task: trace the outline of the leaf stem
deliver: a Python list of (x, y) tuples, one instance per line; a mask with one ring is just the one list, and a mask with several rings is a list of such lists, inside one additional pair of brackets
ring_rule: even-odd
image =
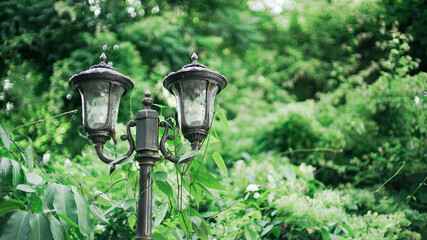
[(76, 109), (74, 110), (73, 110), (56, 115), (43, 119), (38, 120), (34, 122), (29, 123), (21, 125), (10, 130), (10, 132), (20, 128), (36, 124), (46, 121), (50, 119), (59, 117), (64, 115), (71, 114), (75, 114), (78, 110)]
[(391, 177), (385, 182), (376, 190), (375, 189), (374, 193), (378, 192), (389, 182), (399, 173), (405, 164), (405, 162), (404, 160), (402, 165), (395, 174)]

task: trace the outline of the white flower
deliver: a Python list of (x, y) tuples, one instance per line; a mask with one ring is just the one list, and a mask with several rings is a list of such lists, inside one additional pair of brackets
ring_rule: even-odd
[(45, 164), (50, 161), (51, 156), (50, 153), (47, 153), (43, 155), (43, 163)]
[(68, 159), (66, 159), (65, 162), (65, 166), (69, 167), (70, 165), (71, 167), (71, 161)]
[(303, 177), (308, 180), (314, 179), (314, 172), (315, 168), (314, 167), (310, 165), (305, 165), (307, 164), (303, 163), (299, 166), (299, 169)]
[(340, 199), (339, 193), (335, 191), (331, 190), (323, 190), (325, 191), (317, 192), (314, 197), (314, 198), (323, 202), (325, 205), (339, 207), (343, 204), (342, 203)]
[(7, 90), (13, 88), (13, 83), (11, 83), (9, 79), (5, 79), (3, 88), (5, 89), (3, 90)]
[(250, 192), (248, 191), (250, 191), (254, 192), (259, 190), (259, 186), (255, 184), (249, 184), (246, 189), (246, 191)]
[(9, 102), (7, 102), (6, 105), (6, 111), (11, 111), (13, 108), (14, 107), (13, 103)]
[(98, 224), (97, 224), (95, 228), (95, 230), (101, 230), (99, 231), (104, 232), (106, 229), (104, 225)]
[(419, 104), (423, 101), (417, 96), (415, 96), (414, 101), (415, 104)]
[(261, 195), (261, 193), (260, 195), (257, 191), (254, 195), (254, 198), (257, 199), (262, 196)]
[(246, 168), (247, 167), (246, 163), (242, 160), (237, 160), (239, 161), (236, 161), (234, 165), (234, 169), (239, 172), (243, 172)]

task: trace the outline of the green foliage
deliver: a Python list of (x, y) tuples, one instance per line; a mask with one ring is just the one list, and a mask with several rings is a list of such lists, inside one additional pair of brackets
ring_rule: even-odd
[[(0, 232), (0, 238), (5, 239), (65, 239), (65, 236), (74, 236), (80, 239), (84, 239), (93, 235), (93, 217), (90, 213), (87, 201), (77, 190), (76, 186), (69, 187), (59, 183), (55, 183), (55, 179), (44, 179), (34, 171), (40, 172), (38, 168), (31, 172), (21, 163), (25, 160), (23, 154), (22, 157), (14, 160), (3, 157), (1, 163), (2, 168), (0, 177), (2, 184), (2, 200), (0, 204), (0, 225), (5, 228)], [(47, 177), (46, 172), (42, 173)]]
[[(177, 129), (174, 98), (161, 85), (161, 78), (190, 62), (191, 53), (198, 52), (199, 61), (227, 77), (229, 86), (217, 96), (213, 125), (201, 151), (189, 151), (189, 145), (179, 131), (169, 130), (176, 135), (174, 142), (168, 142), (167, 149), (181, 159), (195, 156), (193, 162), (177, 165), (161, 160), (153, 168), (153, 239), (422, 239), (427, 237), (426, 148), (426, 31), (425, 2), (418, 1), (384, 0), (352, 1), (284, 1), (280, 6), (269, 1), (182, 1), (172, 2), (140, 1), (18, 1), (0, 2), (0, 239), (132, 239), (135, 234), (138, 194), (138, 167), (131, 157), (119, 165), (109, 177), (109, 167), (99, 161), (81, 126), (80, 96), (67, 85), (70, 77), (96, 63), (101, 52), (105, 52), (116, 69), (134, 80), (135, 88), (122, 100), (119, 123), (133, 119), (146, 89), (151, 90), (161, 117)], [(108, 155), (115, 156), (127, 150), (126, 144), (109, 142), (104, 149)], [(126, 131), (124, 125), (117, 124), (116, 135)]]

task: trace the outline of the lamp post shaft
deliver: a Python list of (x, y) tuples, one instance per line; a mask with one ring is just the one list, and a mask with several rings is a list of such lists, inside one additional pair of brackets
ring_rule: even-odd
[(155, 156), (151, 157), (147, 156), (138, 156), (139, 165), (140, 169), (139, 188), (139, 197), (138, 210), (137, 223), (136, 240), (152, 240), (152, 187), (153, 181), (150, 176), (150, 174), (152, 171), (155, 160), (157, 160)]
[(153, 99), (151, 97), (151, 93), (147, 91), (142, 102), (145, 106), (145, 108), (137, 112), (135, 120), (136, 124), (136, 142), (135, 149), (138, 153), (134, 160), (138, 161), (140, 170), (139, 187), (139, 195), (138, 210), (137, 223), (136, 240), (152, 240), (152, 187), (153, 181), (150, 176), (156, 161), (160, 158), (157, 154), (159, 147), (158, 143), (159, 119), (157, 111), (150, 108), (153, 103)]

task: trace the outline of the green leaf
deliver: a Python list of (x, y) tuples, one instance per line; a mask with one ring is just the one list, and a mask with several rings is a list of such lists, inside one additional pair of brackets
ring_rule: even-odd
[[(53, 204), (54, 208), (58, 214), (58, 215), (61, 214), (65, 216), (71, 220), (74, 224), (76, 223), (78, 219), (77, 214), (77, 209), (76, 204), (74, 199), (74, 195), (70, 188), (66, 186), (59, 184), (57, 184), (55, 189), (56, 189), (53, 201)], [(72, 224), (61, 216), (62, 219), (61, 222), (63, 223), (65, 228), (69, 228), (70, 226), (71, 225), (65, 223), (69, 223), (74, 226), (73, 224)], [(65, 222), (63, 221), (62, 220), (65, 220)]]
[(208, 188), (220, 190), (225, 190), (224, 186), (217, 181), (214, 177), (207, 173), (201, 172), (200, 171), (197, 177), (197, 181), (204, 186)]
[(24, 184), (20, 184), (15, 188), (17, 189), (28, 193), (32, 193), (35, 192), (35, 188), (34, 190), (30, 185)]
[(218, 167), (225, 176), (228, 177), (228, 173), (227, 168), (223, 159), (219, 153), (215, 152), (214, 151), (213, 155), (212, 155), (215, 162)]
[(257, 233), (251, 229), (250, 228), (246, 228), (244, 232), (245, 238), (245, 239), (250, 240), (257, 240), (258, 238)]
[(160, 104), (154, 104), (152, 105), (160, 108), (161, 109), (166, 108), (168, 107)]
[(206, 225), (202, 224), (201, 225), (195, 228), (196, 233), (198, 237), (202, 240), (207, 240), (209, 239), (208, 228), (207, 229)]
[(120, 163), (117, 168), (120, 168), (129, 163), (133, 162), (134, 159), (129, 157), (130, 158), (128, 158)]
[(48, 210), (46, 209), (52, 210), (54, 209), (53, 202), (54, 197), (56, 192), (56, 188), (58, 184), (50, 182), (49, 182), (47, 186), (44, 187), (44, 190), (41, 196), (41, 198), (45, 204), (43, 204), (43, 210)]
[(93, 220), (91, 216), (87, 205), (84, 199), (77, 190), (76, 186), (71, 186), (72, 192), (74, 193), (74, 197), (77, 209), (78, 221), (80, 232), (85, 236), (90, 236), (90, 234), (94, 231), (94, 227)]
[(33, 194), (32, 196), (32, 200), (33, 210), (35, 212), (41, 212), (43, 208), (43, 204), (41, 200), (37, 194)]
[(129, 182), (126, 182), (126, 189), (128, 196), (128, 198), (132, 198), (134, 197), (134, 193), (131, 185)]
[(65, 240), (64, 230), (60, 223), (58, 219), (57, 219), (53, 216), (51, 216), (50, 219), (50, 230), (54, 239), (55, 240)]
[(110, 165), (114, 165), (119, 162), (123, 161), (124, 159), (129, 158), (127, 156), (124, 156), (120, 157), (116, 159), (109, 163), (107, 164)]
[(30, 224), (31, 212), (24, 212), (26, 211), (17, 210), (6, 215), (4, 219), (2, 219), (0, 226), (0, 239), (9, 240), (11, 239), (16, 240), (28, 240), (28, 234), (30, 230)]
[(125, 199), (122, 199), (118, 201), (112, 206), (104, 212), (104, 215), (107, 215), (116, 208), (124, 202), (125, 202)]
[(30, 223), (31, 229), (28, 236), (28, 239), (35, 240), (53, 240), (53, 237), (50, 231), (48, 219), (42, 214), (38, 213), (34, 213), (31, 217), (30, 219)]
[(131, 229), (133, 229), (133, 227), (134, 227), (137, 220), (137, 218), (135, 214), (131, 214), (128, 218), (128, 223)]
[(190, 216), (189, 218), (190, 222), (194, 223), (198, 228), (202, 223), (202, 221), (200, 217), (196, 216)]
[(322, 240), (331, 240), (330, 235), (330, 234), (327, 229), (323, 228), (322, 227), (321, 232)]
[(10, 212), (25, 206), (16, 200), (6, 200), (1, 203), (0, 204), (0, 217)]
[(231, 132), (230, 129), (225, 112), (222, 108), (221, 109), (217, 103), (216, 105), (216, 112), (218, 115), (220, 119), (220, 121), (224, 126), (226, 130), (226, 133), (230, 136), (231, 136)]
[(167, 182), (169, 181), (155, 181), (156, 186), (158, 187), (161, 192), (162, 192), (167, 196), (171, 198), (173, 198), (173, 191), (171, 185)]
[(167, 211), (169, 207), (169, 205), (168, 204), (164, 204), (160, 211), (155, 215), (155, 221), (153, 223), (153, 228), (154, 228), (160, 225), (160, 224), (163, 220), (166, 215)]
[(38, 185), (42, 183), (43, 181), (42, 177), (37, 174), (31, 172), (27, 174), (26, 178), (27, 182), (32, 183), (30, 184)]
[(198, 237), (203, 240), (208, 240), (208, 229), (206, 223), (203, 219), (198, 213), (195, 209), (191, 208), (190, 213), (189, 219), (193, 224), (193, 228), (195, 231)]
[(292, 167), (285, 167), (284, 170), (284, 176), (290, 181), (295, 181), (296, 179), (296, 173), (294, 168)]
[(269, 225), (263, 229), (262, 234), (261, 232), (261, 237), (262, 237), (271, 231), (274, 226), (272, 223), (271, 225)]
[(29, 171), (32, 172), (33, 170), (33, 155), (32, 150), (30, 145), (26, 150), (25, 152), (26, 158), (25, 158)]
[(192, 226), (188, 220), (188, 212), (187, 210), (183, 210), (183, 211), (178, 212), (178, 217), (180, 228), (184, 231), (186, 235), (188, 235), (190, 234), (192, 230)]
[(10, 160), (6, 158), (2, 158), (0, 164), (0, 198), (2, 198), (8, 194), (10, 190), (11, 185), (13, 180), (13, 172), (12, 168), (13, 168)]
[(175, 239), (176, 240), (183, 240), (182, 236), (179, 234), (181, 233), (179, 233), (173, 229), (170, 229), (171, 232)]
[(161, 181), (165, 181), (167, 180), (167, 176), (168, 176), (166, 172), (162, 171), (157, 171), (159, 172), (151, 172), (150, 175), (153, 180)]
[(134, 206), (135, 210), (136, 209), (135, 205), (138, 201), (138, 199), (125, 199), (127, 200), (123, 203), (122, 208), (125, 210), (127, 210), (129, 207)]
[(10, 144), (11, 142), (10, 137), (8, 133), (6, 128), (2, 125), (0, 123), (0, 139), (1, 139), (3, 144), (8, 151), (10, 150)]
[(105, 193), (98, 191), (95, 192), (96, 196), (96, 202), (104, 206), (111, 206), (112, 204), (109, 198)]
[(67, 223), (77, 228), (79, 228), (79, 225), (75, 222), (69, 218), (65, 215), (61, 213), (58, 213), (58, 216)]
[(152, 235), (153, 240), (168, 240), (164, 235), (157, 232), (154, 232)]
[(16, 186), (22, 183), (23, 183), (23, 176), (22, 169), (19, 163), (14, 160), (10, 160), (10, 161), (12, 165), (13, 178), (12, 182), (14, 187), (16, 188)]
[(202, 153), (200, 150), (193, 150), (189, 151), (185, 153), (179, 158), (178, 163), (188, 158), (189, 158), (193, 157)]
[(193, 208), (191, 208), (190, 211), (190, 216), (194, 216), (198, 217), (201, 221), (201, 224), (195, 228), (196, 234), (203, 240), (208, 239), (210, 232), (208, 225), (203, 217)]
[(101, 220), (107, 223), (108, 223), (108, 221), (105, 216), (103, 212), (96, 206), (92, 204), (92, 205), (89, 206), (90, 209), (92, 213), (96, 216)]
[(351, 237), (354, 237), (355, 235), (353, 230), (350, 224), (346, 221), (342, 226), (343, 226), (343, 228), (347, 230), (347, 234)]
[(202, 195), (202, 191), (201, 186), (198, 182), (197, 184), (194, 184), (191, 186), (192, 190), (192, 195), (194, 198), (197, 208), (199, 207), (199, 204), (202, 198), (201, 193)]

